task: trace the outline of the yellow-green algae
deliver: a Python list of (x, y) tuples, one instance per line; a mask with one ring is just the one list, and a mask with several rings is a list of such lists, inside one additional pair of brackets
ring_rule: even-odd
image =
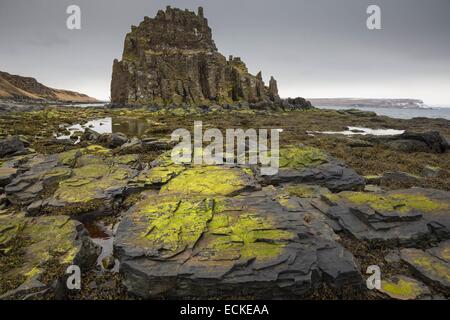
[(293, 233), (275, 228), (272, 222), (259, 216), (255, 213), (242, 213), (235, 215), (224, 213), (215, 214), (211, 222), (208, 227), (208, 231), (213, 236), (207, 245), (207, 251), (212, 259), (223, 260), (240, 258), (245, 259), (256, 258), (260, 260), (273, 258), (281, 254), (288, 241), (294, 237)]
[(161, 193), (171, 193), (196, 194), (209, 196), (214, 195), (224, 196), (233, 194), (247, 187), (253, 177), (249, 173), (236, 168), (230, 168), (218, 166), (207, 166), (203, 167), (194, 167), (183, 172), (179, 175), (171, 180), (161, 188)]
[(417, 281), (413, 279), (403, 276), (398, 276), (388, 280), (381, 280), (381, 291), (386, 294), (393, 298), (403, 300), (410, 300), (415, 299), (427, 292), (426, 288)]
[[(15, 245), (21, 247), (19, 262), (8, 268), (2, 276), (2, 282), (6, 279), (19, 279), (19, 281), (26, 281), (34, 277), (41, 275), (45, 270), (45, 264), (51, 260), (63, 265), (72, 264), (79, 251), (79, 247), (76, 243), (77, 234), (75, 222), (66, 217), (56, 216), (51, 216), (32, 218), (27, 218), (20, 214), (13, 214), (0, 217), (0, 224), (3, 226), (0, 231), (0, 246), (8, 245), (16, 238)], [(4, 256), (3, 259), (14, 258), (9, 256), (9, 251), (3, 252)], [(16, 249), (10, 252), (18, 252)]]
[(288, 194), (292, 196), (296, 196), (300, 198), (309, 198), (314, 197), (325, 194), (329, 194), (330, 192), (326, 188), (322, 188), (318, 186), (310, 185), (301, 184), (297, 185), (292, 185), (285, 188)]
[(280, 148), (279, 157), (279, 162), (280, 168), (285, 168), (300, 169), (310, 167), (314, 167), (322, 164), (327, 162), (327, 156), (319, 149), (312, 147), (306, 146), (302, 147), (294, 146), (288, 146)]
[(353, 192), (343, 192), (338, 195), (331, 195), (327, 198), (333, 201), (338, 201), (340, 197), (359, 205), (366, 204), (375, 210), (383, 212), (384, 211), (402, 213), (406, 213), (415, 210), (426, 212), (440, 211), (450, 207), (449, 203), (435, 201), (424, 195), (416, 194), (398, 193), (394, 193), (386, 195), (374, 194), (375, 193)]
[(187, 247), (193, 247), (206, 228), (207, 222), (211, 220), (213, 213), (213, 201), (209, 199), (196, 198), (186, 199), (181, 199), (171, 196), (161, 196), (157, 197), (149, 197), (140, 204), (137, 213), (138, 216), (144, 216), (149, 219), (148, 226), (145, 232), (140, 236), (151, 242), (153, 246), (161, 247), (162, 249), (174, 252), (185, 249)]
[(425, 273), (432, 275), (438, 278), (445, 279), (450, 284), (450, 269), (448, 265), (442, 261), (424, 252), (416, 249), (410, 262), (417, 268), (423, 269)]
[(184, 170), (184, 167), (179, 165), (170, 165), (172, 166), (160, 167), (155, 167), (148, 171), (144, 171), (139, 174), (136, 178), (136, 182), (140, 183), (144, 183), (145, 185), (160, 184), (165, 184), (171, 179), (176, 176)]
[(130, 176), (130, 171), (126, 168), (105, 162), (101, 162), (96, 164), (94, 159), (93, 164), (89, 164), (79, 167), (73, 169), (73, 175), (68, 179), (61, 181), (57, 189), (54, 194), (55, 198), (70, 203), (84, 203), (95, 200), (97, 197), (97, 193), (101, 192), (109, 188), (124, 186), (126, 183), (126, 179)]
[(131, 218), (139, 224), (143, 222), (142, 217), (146, 217), (146, 229), (140, 233), (136, 240), (140, 244), (145, 246), (149, 245), (155, 249), (162, 249), (172, 254), (196, 246), (200, 239), (204, 239), (203, 244), (197, 250), (196, 258), (200, 260), (230, 260), (255, 258), (262, 260), (278, 257), (290, 239), (295, 237), (294, 233), (284, 230), (277, 229), (275, 224), (269, 218), (260, 216), (257, 212), (250, 209), (242, 212), (242, 205), (234, 206), (231, 199), (221, 198), (212, 199), (206, 197), (169, 194), (163, 195), (150, 195), (138, 205)]

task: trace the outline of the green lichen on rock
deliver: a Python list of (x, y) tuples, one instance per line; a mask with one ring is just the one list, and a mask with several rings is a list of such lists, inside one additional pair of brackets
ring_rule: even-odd
[(204, 250), (200, 255), (213, 260), (223, 260), (248, 259), (255, 258), (259, 260), (263, 260), (273, 258), (281, 254), (285, 245), (294, 235), (290, 232), (278, 229), (274, 226), (272, 222), (259, 216), (255, 213), (241, 213), (237, 215), (230, 214), (225, 212), (215, 214), (208, 227), (208, 231), (210, 234), (210, 239)]
[(420, 282), (414, 279), (404, 276), (397, 276), (390, 279), (381, 281), (381, 286), (380, 291), (386, 294), (390, 297), (395, 299), (404, 300), (411, 300), (419, 298), (424, 296), (430, 293), (427, 287)]
[(139, 205), (138, 214), (148, 218), (148, 228), (140, 235), (150, 242), (153, 247), (172, 252), (176, 252), (188, 248), (192, 248), (206, 229), (206, 225), (211, 219), (213, 215), (213, 200), (209, 199), (180, 199), (176, 197), (166, 196), (167, 197), (149, 198)]
[(317, 197), (321, 195), (329, 194), (330, 192), (328, 189), (313, 185), (297, 184), (299, 185), (291, 185), (286, 187), (285, 189), (287, 193), (291, 196), (296, 196), (300, 198), (308, 198)]
[(53, 216), (33, 218), (27, 218), (20, 214), (9, 214), (11, 215), (0, 216), (0, 224), (2, 227), (0, 230), (0, 247), (7, 250), (2, 250), (0, 256), (1, 273), (0, 280), (0, 291), (1, 293), (14, 288), (20, 284), (42, 276), (47, 271), (46, 266), (50, 261), (59, 265), (68, 265), (73, 264), (76, 257), (80, 250), (80, 244), (77, 240), (78, 236), (77, 227), (78, 223), (66, 217), (58, 216)]
[(428, 253), (418, 249), (402, 249), (401, 252), (401, 258), (412, 268), (417, 272), (424, 278), (432, 282), (440, 285), (446, 288), (450, 288), (450, 267), (448, 262), (442, 260)]
[(254, 177), (247, 172), (237, 168), (231, 168), (219, 166), (206, 166), (204, 167), (195, 167), (185, 170), (179, 175), (168, 182), (161, 190), (162, 193), (171, 193), (196, 194), (210, 196), (224, 196), (236, 194), (246, 189), (256, 187)]
[(359, 205), (368, 205), (376, 211), (387, 212), (407, 213), (413, 210), (424, 212), (433, 212), (448, 209), (450, 206), (449, 202), (439, 202), (424, 195), (417, 194), (397, 193), (392, 193), (384, 195), (372, 193), (356, 192), (342, 192), (337, 196), (335, 195), (328, 198), (331, 200), (337, 200), (340, 198), (346, 199), (352, 203)]
[(143, 171), (136, 177), (135, 181), (138, 183), (142, 183), (145, 185), (161, 185), (166, 183), (173, 178), (181, 173), (184, 169), (184, 167), (179, 165), (170, 165), (172, 166), (160, 167), (155, 167), (148, 171)]
[(93, 156), (82, 156), (79, 160), (77, 165), (84, 163), (86, 164), (75, 168), (74, 167), (72, 176), (68, 179), (60, 181), (58, 187), (53, 196), (58, 200), (67, 204), (80, 203), (87, 203), (101, 198), (108, 189), (113, 188), (120, 188), (125, 186), (132, 173), (128, 167), (117, 165), (110, 159), (104, 159)]
[(156, 195), (150, 193), (132, 209), (126, 219), (133, 222), (127, 227), (126, 242), (136, 248), (145, 248), (146, 252), (152, 253), (161, 258), (168, 258), (187, 250), (191, 250), (191, 259), (198, 262), (202, 261), (245, 260), (254, 259), (263, 260), (272, 259), (282, 254), (286, 245), (296, 235), (276, 225), (275, 219), (266, 214), (262, 215), (259, 211), (253, 208), (243, 208), (245, 201), (228, 198), (217, 197), (213, 198), (198, 195), (172, 194), (162, 194)]
[(279, 162), (280, 168), (286, 168), (299, 169), (318, 166), (327, 162), (327, 156), (319, 149), (312, 147), (306, 146), (302, 147), (294, 146), (288, 146), (280, 148), (279, 157)]

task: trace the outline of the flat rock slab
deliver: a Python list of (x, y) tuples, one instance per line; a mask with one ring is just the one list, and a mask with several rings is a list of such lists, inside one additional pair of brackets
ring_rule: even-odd
[(302, 146), (287, 146), (280, 149), (279, 160), (279, 169), (277, 174), (270, 176), (265, 176), (266, 181), (271, 184), (286, 183), (305, 183), (325, 186), (333, 192), (337, 192), (345, 190), (359, 190), (363, 188), (365, 183), (364, 178), (359, 175), (352, 169), (348, 167), (343, 163), (327, 155), (317, 148)]
[(343, 228), (358, 239), (391, 246), (405, 245), (412, 246), (419, 246), (427, 244), (432, 240), (444, 241), (450, 238), (450, 193), (445, 191), (419, 188), (374, 193), (360, 192), (342, 192), (338, 194), (329, 194), (322, 197), (332, 206), (325, 211), (327, 215), (336, 220)]
[(28, 218), (18, 213), (0, 216), (0, 263), (2, 270), (0, 277), (0, 293), (5, 294), (4, 298), (15, 296), (20, 293), (17, 288), (34, 289), (33, 283), (40, 283), (43, 279), (44, 275), (48, 278), (56, 277), (64, 275), (64, 267), (75, 264), (81, 267), (87, 267), (95, 263), (97, 252), (96, 248), (85, 234), (84, 229), (80, 223), (63, 216)]
[(63, 153), (46, 156), (38, 155), (23, 164), (21, 168), (23, 172), (13, 179), (5, 188), (6, 195), (9, 201), (14, 204), (28, 207), (28, 214), (35, 215), (46, 213), (61, 213), (75, 215), (92, 212), (101, 213), (109, 213), (115, 198), (120, 197), (127, 190), (129, 182), (138, 175), (140, 165), (137, 155), (113, 156), (110, 149), (95, 145), (84, 148), (68, 151)]
[(124, 276), (124, 283), (130, 293), (144, 298), (165, 297), (213, 297), (250, 296), (266, 298), (280, 298), (299, 297), (326, 281), (337, 288), (361, 284), (361, 275), (352, 255), (332, 239), (320, 236), (297, 212), (290, 212), (285, 209), (263, 191), (244, 193), (231, 197), (201, 191), (191, 194), (169, 192), (163, 189), (160, 194), (150, 193), (123, 215), (114, 242), (115, 251), (119, 255), (121, 272)]
[(446, 290), (450, 290), (450, 261), (447, 259), (443, 259), (442, 252), (446, 253), (447, 258), (450, 250), (450, 242), (446, 241), (436, 248), (425, 251), (417, 249), (401, 249), (401, 259), (405, 262), (425, 281), (431, 284), (439, 286)]
[(431, 294), (429, 288), (419, 281), (415, 279), (401, 275), (397, 275), (392, 277), (389, 279), (381, 281), (381, 287), (379, 291), (387, 295), (391, 298), (401, 300), (413, 300), (425, 298), (429, 297)]

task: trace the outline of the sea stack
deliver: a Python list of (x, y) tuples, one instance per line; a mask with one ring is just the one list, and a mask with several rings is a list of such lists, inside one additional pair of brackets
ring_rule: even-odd
[(257, 103), (273, 101), (279, 99), (276, 82), (272, 77), (269, 89), (264, 83), (260, 72), (256, 77), (249, 73), (245, 64), (240, 58), (231, 56), (227, 59), (217, 49), (212, 37), (212, 32), (204, 15), (202, 7), (198, 8), (198, 13), (187, 10), (182, 10), (168, 6), (165, 11), (159, 10), (155, 18), (145, 17), (138, 27), (132, 26), (131, 32), (126, 35), (122, 60), (114, 60), (111, 87), (111, 102), (116, 105), (155, 105), (159, 106), (180, 105), (188, 105), (193, 106), (219, 104), (231, 104), (239, 102)]

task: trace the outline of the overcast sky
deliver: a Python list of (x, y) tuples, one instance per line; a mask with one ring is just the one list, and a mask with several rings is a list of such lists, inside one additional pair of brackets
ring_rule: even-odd
[[(225, 55), (241, 56), (253, 74), (261, 70), (266, 83), (271, 74), (277, 79), (281, 96), (329, 97), (419, 98), (430, 104), (450, 104), (450, 0), (235, 0), (177, 1), (137, 0), (0, 0), (0, 70), (16, 74), (35, 77), (42, 83), (54, 87), (79, 91), (101, 99), (108, 99), (113, 58), (121, 58), (124, 38), (131, 25), (138, 25), (145, 15), (152, 17), (167, 5), (196, 10), (199, 5), (203, 6), (219, 51)], [(381, 6), (382, 30), (371, 31), (366, 28), (366, 9), (371, 3)], [(82, 30), (67, 30), (66, 25), (66, 7), (74, 3), (81, 7)]]

